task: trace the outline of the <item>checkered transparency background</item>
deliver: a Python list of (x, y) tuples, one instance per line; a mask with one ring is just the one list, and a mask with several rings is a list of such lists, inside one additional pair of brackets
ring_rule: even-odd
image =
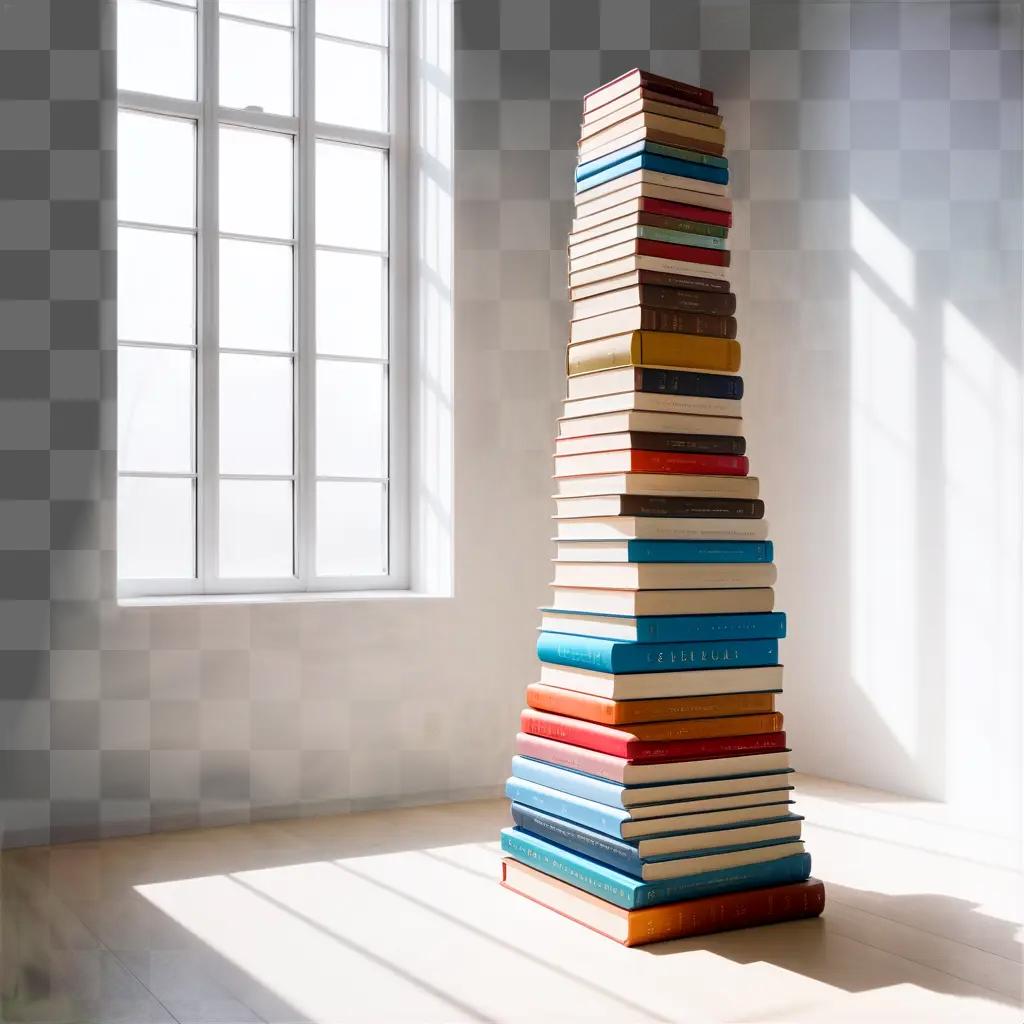
[[(955, 300), (1013, 368), (1020, 367), (1021, 4), (628, 0), (455, 0), (456, 377), (455, 598), (437, 600), (117, 608), (114, 595), (114, 70), (112, 6), (99, 0), (8, 0), (0, 5), (0, 504), (0, 788), (7, 844), (38, 842), (491, 792), (505, 776), (522, 688), (533, 679), (532, 632), (549, 574), (549, 448), (560, 393), (567, 315), (564, 263), (581, 95), (634, 65), (714, 88), (726, 118), (736, 213), (731, 240), (748, 390), (748, 436), (779, 546), (780, 604), (792, 614), (785, 708), (798, 767), (919, 793), (939, 789), (948, 722), (941, 712), (924, 716), (913, 751), (892, 735), (850, 675), (850, 275), (862, 259), (850, 244), (851, 205), (858, 202), (914, 259), (915, 302), (898, 316), (917, 344), (918, 503), (923, 552), (939, 535), (926, 510), (945, 485), (927, 439), (937, 430), (938, 338), (943, 302)], [(942, 600), (941, 553), (919, 569), (923, 618)], [(941, 676), (941, 656), (924, 634), (907, 639)], [(1020, 466), (1007, 466), (1011, 489), (1020, 485)]]

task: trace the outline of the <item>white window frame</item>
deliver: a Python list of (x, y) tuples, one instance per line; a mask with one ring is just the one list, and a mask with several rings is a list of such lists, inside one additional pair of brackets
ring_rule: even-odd
[[(195, 579), (118, 580), (119, 598), (405, 590), (410, 586), (409, 416), (410, 246), (410, 4), (405, 0), (387, 0), (389, 36), (385, 47), (344, 39), (345, 43), (385, 50), (387, 56), (388, 130), (379, 132), (317, 122), (313, 115), (316, 38), (313, 0), (294, 0), (293, 117), (219, 106), (218, 91), (219, 0), (198, 0), (197, 100), (184, 100), (119, 89), (118, 109), (186, 119), (195, 122), (197, 147), (195, 473), (196, 482)], [(293, 437), (293, 577), (221, 578), (217, 571), (219, 452), (218, 420), (219, 302), (218, 134), (221, 124), (292, 135), (294, 144)], [(382, 359), (317, 355), (315, 348), (315, 253), (318, 248), (355, 251), (316, 245), (314, 214), (315, 184), (315, 147), (318, 140), (366, 146), (384, 151), (387, 164), (388, 350)], [(384, 485), (385, 574), (321, 577), (315, 574), (316, 481), (362, 479), (315, 476), (316, 360), (384, 363), (388, 403)], [(182, 10), (181, 0), (147, 0)], [(174, 474), (124, 473), (129, 476)], [(224, 14), (243, 23), (250, 19)]]

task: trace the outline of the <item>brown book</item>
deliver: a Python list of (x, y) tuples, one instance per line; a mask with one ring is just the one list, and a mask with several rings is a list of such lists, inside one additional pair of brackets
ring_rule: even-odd
[(572, 287), (570, 291), (570, 298), (576, 302), (607, 293), (646, 287), (675, 291), (698, 292), (704, 294), (730, 295), (733, 301), (733, 309), (707, 310), (725, 315), (731, 315), (735, 311), (734, 302), (736, 296), (731, 296), (729, 282), (723, 279), (713, 279), (696, 274), (670, 273), (640, 269)]
[(634, 449), (658, 452), (727, 455), (740, 456), (745, 454), (746, 442), (743, 436), (665, 433), (634, 431), (584, 436), (573, 438), (557, 438), (555, 444), (555, 456), (568, 456), (588, 453)]
[(737, 335), (737, 322), (734, 317), (690, 312), (671, 309), (649, 308), (643, 305), (635, 305), (576, 320), (576, 311), (570, 329), (570, 343), (587, 341), (635, 330), (653, 331), (732, 339)]
[(584, 95), (583, 107), (585, 113), (605, 105), (637, 88), (652, 89), (687, 101), (709, 106), (714, 105), (714, 96), (712, 91), (702, 87), (685, 83), (641, 69), (634, 68)]
[(639, 909), (625, 909), (511, 858), (502, 860), (502, 886), (626, 946), (634, 946), (818, 916), (824, 910), (825, 896), (823, 883), (813, 878), (778, 886), (750, 889), (680, 901)]
[(647, 285), (622, 288), (603, 292), (587, 298), (575, 300), (573, 306), (573, 319), (581, 320), (633, 306), (639, 306), (655, 310), (678, 311), (694, 314), (712, 315), (731, 319), (736, 307), (736, 296), (730, 292), (723, 293), (691, 291), (676, 287), (663, 287)]

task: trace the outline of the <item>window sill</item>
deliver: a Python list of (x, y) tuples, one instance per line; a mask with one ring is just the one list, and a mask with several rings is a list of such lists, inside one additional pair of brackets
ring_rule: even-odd
[(119, 607), (199, 606), (235, 604), (261, 604), (336, 603), (359, 601), (386, 602), (409, 599), (418, 600), (443, 600), (452, 598), (452, 594), (398, 589), (357, 591), (323, 591), (216, 594), (196, 594), (119, 597), (117, 603)]

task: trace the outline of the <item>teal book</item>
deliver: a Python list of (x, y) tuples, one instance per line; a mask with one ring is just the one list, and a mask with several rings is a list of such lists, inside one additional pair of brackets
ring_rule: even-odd
[(779, 639), (786, 636), (786, 615), (781, 612), (669, 616), (636, 616), (602, 615), (546, 607), (541, 609), (545, 622), (544, 631), (590, 636), (643, 643), (695, 642), (708, 640)]
[(767, 861), (656, 882), (644, 882), (516, 828), (502, 829), (501, 844), (503, 852), (523, 863), (625, 909), (633, 909), (723, 893), (792, 883), (802, 881), (810, 875), (811, 859), (807, 853), (799, 853)]
[(656, 227), (647, 225), (639, 225), (636, 229), (636, 237), (675, 244), (696, 246), (705, 248), (723, 250), (727, 248), (725, 238), (703, 234)]

